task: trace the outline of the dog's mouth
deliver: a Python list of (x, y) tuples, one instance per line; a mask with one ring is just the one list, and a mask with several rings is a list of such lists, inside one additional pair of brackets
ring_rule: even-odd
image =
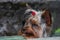
[(34, 34), (31, 30), (28, 30), (24, 31), (25, 36), (34, 36)]
[(26, 34), (25, 32), (26, 36), (33, 36), (35, 35), (31, 32), (26, 32)]

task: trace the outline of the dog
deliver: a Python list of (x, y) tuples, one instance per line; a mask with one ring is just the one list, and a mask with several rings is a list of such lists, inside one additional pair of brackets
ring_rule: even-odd
[[(42, 37), (48, 37), (50, 35), (51, 32), (51, 24), (52, 24), (52, 19), (51, 18), (50, 12), (48, 10), (44, 10), (44, 11), (37, 11), (30, 8), (30, 9), (27, 9), (24, 14), (25, 14), (25, 16), (24, 17), (26, 18), (24, 20), (23, 26), (21, 30), (19, 30), (18, 35), (21, 35), (24, 36), (26, 39), (29, 39), (29, 38), (42, 38)], [(26, 17), (25, 16), (26, 16)]]

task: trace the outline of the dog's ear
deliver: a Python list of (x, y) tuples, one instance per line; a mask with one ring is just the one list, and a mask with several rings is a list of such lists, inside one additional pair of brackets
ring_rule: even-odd
[(26, 7), (29, 9), (32, 9), (31, 6), (26, 3)]
[(45, 19), (47, 26), (51, 26), (52, 22), (52, 18), (51, 13), (47, 10), (43, 10), (45, 11), (42, 15), (43, 18)]

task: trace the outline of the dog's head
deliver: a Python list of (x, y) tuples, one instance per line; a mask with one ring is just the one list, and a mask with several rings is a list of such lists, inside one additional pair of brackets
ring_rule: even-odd
[[(39, 30), (41, 32), (41, 35), (43, 34), (41, 31), (42, 31), (40, 24), (41, 22), (40, 22), (40, 15), (39, 15), (39, 12), (36, 11), (32, 9), (28, 9), (25, 11), (25, 14), (26, 14), (24, 17), (26, 16), (25, 20), (24, 20), (24, 25), (23, 27), (22, 30), (21, 29), (22, 33), (25, 37), (29, 37), (29, 38), (36, 38), (39, 37)], [(41, 37), (43, 37), (41, 36)]]
[[(43, 30), (41, 26), (42, 21), (41, 23), (42, 19), (41, 21), (42, 16), (43, 18), (46, 22), (47, 25), (52, 24), (49, 22), (51, 22), (50, 18), (49, 13), (48, 13), (45, 11), (38, 11), (31, 9), (31, 7), (25, 11), (24, 16), (25, 14), (24, 19), (23, 26), (20, 32), (22, 33), (22, 35), (28, 38), (33, 38), (42, 37), (43, 35)], [(47, 16), (49, 19), (50, 20), (47, 20)]]

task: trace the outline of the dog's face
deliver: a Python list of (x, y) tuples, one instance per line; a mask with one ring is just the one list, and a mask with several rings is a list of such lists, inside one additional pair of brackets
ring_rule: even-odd
[[(36, 20), (33, 16), (31, 19), (30, 17), (27, 21), (26, 19), (26, 22), (23, 28), (23, 33), (24, 33), (26, 37), (38, 37), (37, 34), (36, 30), (40, 30), (40, 25), (37, 25), (40, 23), (37, 22), (37, 18)], [(34, 19), (35, 19), (35, 20), (34, 21)]]

